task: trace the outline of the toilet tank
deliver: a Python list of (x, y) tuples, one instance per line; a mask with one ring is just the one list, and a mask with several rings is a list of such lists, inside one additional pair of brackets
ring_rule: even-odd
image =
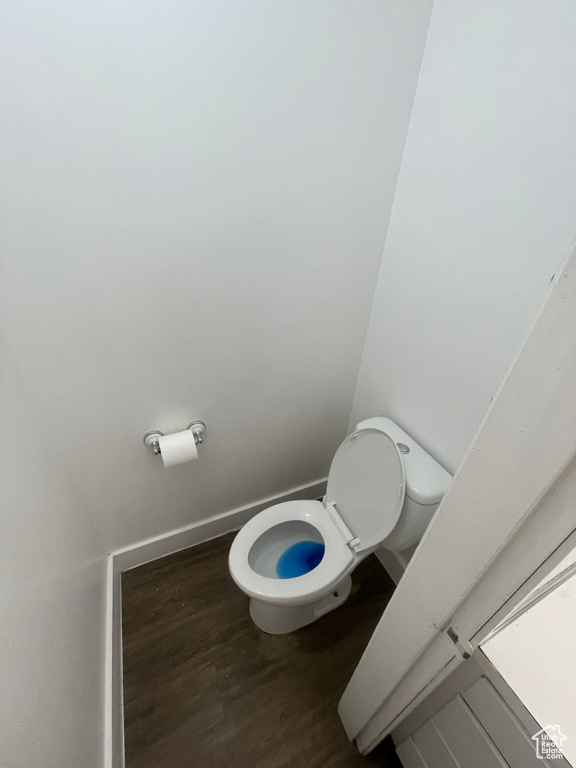
[(413, 439), (390, 419), (383, 417), (375, 417), (360, 422), (355, 429), (371, 428), (387, 433), (398, 445), (403, 463), (405, 475), (405, 500), (399, 520), (394, 529), (382, 543), (383, 548), (396, 552), (400, 552), (417, 545), (452, 480), (452, 476)]

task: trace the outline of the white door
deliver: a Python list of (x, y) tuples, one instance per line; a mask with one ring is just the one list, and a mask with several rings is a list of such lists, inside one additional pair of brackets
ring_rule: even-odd
[(527, 599), (482, 645), (483, 652), (506, 682), (541, 726), (555, 732), (560, 741), (559, 748), (572, 765), (576, 765), (576, 655), (574, 651), (576, 632), (576, 547), (562, 562), (547, 581), (532, 592)]
[(523, 347), (498, 392), (463, 463), (407, 569), (340, 701), (339, 713), (350, 739), (355, 739), (362, 753), (370, 750), (468, 655), (546, 572), (553, 568), (574, 544), (569, 540), (576, 526), (576, 252), (551, 281), (549, 295)]

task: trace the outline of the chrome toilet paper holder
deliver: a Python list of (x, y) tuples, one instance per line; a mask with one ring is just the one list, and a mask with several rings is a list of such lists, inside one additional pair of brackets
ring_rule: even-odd
[[(152, 448), (153, 455), (160, 455), (161, 451), (159, 441), (160, 437), (164, 436), (164, 433), (158, 430), (151, 430), (145, 434), (143, 440), (144, 444)], [(204, 435), (206, 431), (206, 425), (203, 421), (197, 420), (190, 423), (187, 428), (192, 432), (196, 445), (201, 445), (204, 441)]]

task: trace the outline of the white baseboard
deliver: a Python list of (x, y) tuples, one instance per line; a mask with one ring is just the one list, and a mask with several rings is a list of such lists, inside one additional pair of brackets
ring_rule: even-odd
[(376, 556), (396, 585), (398, 584), (404, 573), (405, 567), (397, 558), (396, 554), (381, 547), (379, 547), (375, 552)]
[(113, 553), (114, 562), (122, 572), (170, 554), (239, 529), (250, 519), (267, 507), (287, 501), (301, 499), (315, 499), (325, 494), (326, 480), (324, 479), (292, 489), (292, 490), (196, 523), (143, 541)]
[(114, 561), (114, 556), (109, 554), (107, 562), (106, 628), (105, 651), (105, 713), (104, 736), (104, 768), (124, 768), (124, 724), (123, 701), (122, 646), (121, 578), (120, 570)]
[(416, 550), (416, 546), (402, 552), (392, 552), (387, 550), (383, 547), (379, 547), (375, 553), (383, 566), (396, 584), (398, 584), (404, 573), (411, 558)]

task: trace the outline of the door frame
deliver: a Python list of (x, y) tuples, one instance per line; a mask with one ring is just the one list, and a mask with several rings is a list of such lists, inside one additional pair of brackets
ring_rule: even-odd
[(471, 653), (505, 615), (549, 572), (575, 543), (576, 517), (572, 500), (576, 484), (576, 249), (574, 245), (550, 282), (548, 294), (527, 337), (487, 411), (480, 429), (383, 615), (339, 703), (339, 713), (349, 738), (366, 754)]

